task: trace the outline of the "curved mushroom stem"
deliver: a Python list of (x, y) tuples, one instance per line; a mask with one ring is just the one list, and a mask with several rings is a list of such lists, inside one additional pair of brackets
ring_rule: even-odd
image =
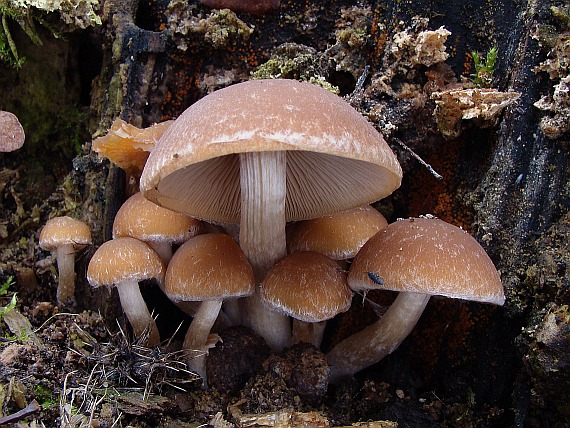
[(133, 329), (135, 336), (138, 338), (148, 333), (146, 345), (150, 347), (158, 346), (160, 342), (159, 332), (154, 319), (153, 319), (141, 294), (138, 282), (134, 280), (128, 280), (115, 284), (118, 292), (121, 305)]
[(363, 369), (378, 362), (387, 355), (393, 352), (410, 333), (419, 319), (431, 295), (416, 293), (401, 292), (385, 314), (378, 321), (344, 340), (331, 349), (326, 357), (331, 367), (330, 382), (334, 383), (345, 377), (351, 376)]
[[(196, 312), (184, 339), (183, 348), (188, 353), (187, 358), (187, 362), (188, 368), (198, 374), (203, 380), (205, 386), (207, 386), (206, 363), (207, 352), (206, 345), (210, 331), (216, 320), (222, 306), (222, 300), (202, 301), (199, 308)], [(195, 351), (196, 353), (190, 352)]]
[(262, 303), (259, 297), (259, 286), (268, 270), (279, 260), (286, 256), (285, 217), (286, 182), (286, 152), (257, 152), (240, 154), (241, 198), (240, 245), (253, 268), (258, 286), (254, 295), (244, 300), (244, 307), (243, 315), (245, 324), (262, 336), (273, 350), (277, 351), (281, 350), (290, 344), (291, 331), (289, 318), (271, 310)]
[(73, 244), (64, 244), (57, 247), (56, 252), (56, 257), (59, 277), (56, 297), (59, 304), (65, 306), (72, 306), (75, 304), (75, 300), (74, 296), (75, 288), (75, 252)]

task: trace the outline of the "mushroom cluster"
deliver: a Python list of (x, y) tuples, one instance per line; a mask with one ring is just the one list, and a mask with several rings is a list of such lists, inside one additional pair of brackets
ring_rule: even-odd
[[(400, 291), (395, 303), (379, 321), (336, 345), (328, 354), (333, 382), (355, 373), (391, 353), (412, 330), (432, 294), (502, 304), (504, 297), (498, 273), (479, 243), (461, 229), (436, 219), (419, 218), (389, 223), (371, 204), (391, 194), (401, 184), (402, 172), (395, 155), (375, 128), (343, 99), (318, 86), (286, 79), (250, 81), (215, 91), (189, 107), (180, 117), (160, 130), (161, 137), (152, 145), (138, 184), (141, 190), (124, 203), (116, 218), (111, 242), (101, 245), (91, 260), (87, 276), (93, 286), (116, 284), (122, 304), (137, 308), (123, 307), (137, 337), (148, 337), (147, 345), (154, 346), (161, 342), (157, 328), (141, 297), (137, 281), (154, 277), (164, 294), (193, 317), (184, 342), (189, 366), (206, 381), (205, 362), (217, 320), (223, 326), (240, 323), (258, 332), (275, 352), (300, 341), (320, 346), (326, 321), (350, 308), (353, 292), (363, 293), (372, 288)], [(128, 243), (138, 246), (148, 266), (141, 268), (143, 273), (132, 274), (134, 250), (110, 252), (111, 248)]]
[(382, 137), (368, 121), (341, 98), (318, 86), (292, 80), (276, 79), (248, 81), (213, 92), (188, 108), (164, 133), (151, 152), (141, 176), (140, 189), (146, 198), (166, 208), (214, 223), (239, 224), (239, 244), (253, 268), (258, 286), (253, 296), (240, 301), (240, 322), (252, 328), (264, 337), (272, 349), (279, 350), (289, 345), (291, 340), (290, 322), (288, 318), (273, 311), (261, 301), (259, 287), (269, 269), (287, 255), (286, 222), (311, 219), (333, 214), (368, 204), (388, 196), (400, 185), (402, 172), (396, 157)]
[(119, 294), (121, 305), (133, 329), (135, 336), (148, 346), (156, 346), (160, 344), (160, 335), (154, 319), (150, 313), (139, 289), (139, 281), (154, 279), (162, 290), (167, 267), (172, 257), (174, 245), (179, 245), (205, 231), (204, 226), (201, 222), (184, 214), (171, 211), (150, 202), (137, 192), (126, 200), (117, 212), (113, 225), (113, 239), (98, 247), (89, 264), (87, 275), (88, 282), (94, 287), (104, 285), (110, 287), (115, 286)]

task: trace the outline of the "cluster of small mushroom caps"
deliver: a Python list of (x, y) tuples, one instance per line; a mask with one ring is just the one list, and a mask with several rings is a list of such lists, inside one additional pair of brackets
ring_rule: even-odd
[[(140, 280), (155, 278), (163, 292), (178, 306), (193, 317), (182, 348), (189, 352), (188, 365), (206, 381), (205, 363), (214, 323), (220, 328), (236, 324), (246, 325), (261, 335), (275, 352), (301, 341), (320, 346), (326, 321), (349, 309), (354, 291), (365, 295), (368, 290), (381, 289), (400, 292), (394, 303), (377, 322), (335, 345), (326, 355), (331, 367), (330, 379), (333, 383), (379, 361), (398, 347), (415, 325), (432, 294), (503, 305), (504, 297), (499, 275), (487, 254), (474, 238), (459, 228), (429, 216), (390, 223), (370, 204), (391, 194), (401, 184), (402, 172), (395, 155), (375, 128), (343, 99), (317, 86), (286, 79), (250, 81), (213, 92), (191, 106), (176, 120), (166, 126), (146, 128), (150, 134), (135, 139), (151, 141), (142, 150), (124, 123), (117, 123), (108, 135), (94, 141), (93, 149), (121, 165), (111, 153), (136, 153), (144, 164), (128, 169), (140, 189), (118, 211), (113, 228), (113, 239), (99, 246), (89, 263), (87, 278), (92, 286), (116, 285), (124, 311), (136, 336), (146, 336), (149, 347), (160, 344), (160, 335), (137, 286)], [(57, 298), (71, 298), (62, 292)]]

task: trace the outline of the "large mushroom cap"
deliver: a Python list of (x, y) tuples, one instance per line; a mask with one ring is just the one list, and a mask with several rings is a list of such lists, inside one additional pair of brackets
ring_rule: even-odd
[[(429, 295), (437, 295), (502, 305), (505, 300), (503, 289), (498, 272), (486, 252), (474, 238), (462, 229), (438, 219), (430, 218), (413, 218), (395, 222), (380, 231), (369, 240), (358, 253), (350, 269), (348, 280), (352, 289), (363, 291), (375, 288), (404, 292), (422, 293)], [(378, 279), (375, 283), (370, 277), (370, 273)], [(376, 284), (379, 280), (384, 284)]]
[(113, 238), (128, 236), (132, 237), (145, 241), (152, 241), (172, 243), (181, 243), (189, 239), (197, 234), (201, 233), (203, 226), (201, 222), (184, 214), (175, 212), (159, 206), (149, 201), (139, 192), (138, 192), (125, 201), (118, 211), (113, 224)]
[(52, 218), (48, 221), (43, 228), (40, 234), (39, 241), (41, 248), (47, 251), (54, 251), (59, 245), (73, 245), (74, 250), (78, 250), (83, 248), (91, 243), (91, 235), (89, 227), (82, 221), (66, 216)]
[(390, 194), (400, 185), (402, 173), (397, 159), (382, 137), (369, 122), (341, 98), (318, 86), (291, 80), (277, 79), (250, 81), (219, 90), (201, 99), (186, 110), (168, 129), (158, 142), (149, 157), (141, 178), (141, 190), (148, 199), (167, 208), (199, 218), (226, 223), (240, 223), (240, 163), (238, 154), (244, 152), (287, 151), (287, 191), (285, 207), (286, 221), (314, 218), (360, 206), (383, 198)]
[(105, 242), (99, 247), (91, 259), (88, 266), (87, 275), (88, 282), (94, 287), (102, 286), (106, 286), (110, 287), (119, 282), (130, 280), (139, 281), (147, 279), (157, 279), (158, 283), (162, 283), (164, 276), (164, 266), (158, 254), (147, 244), (134, 238), (128, 237), (122, 237)]
[(349, 309), (352, 295), (346, 280), (346, 275), (340, 268), (336, 262), (324, 255), (314, 252), (296, 252), (279, 261), (267, 274), (261, 288), (262, 300), (273, 308), (302, 321), (309, 322), (318, 322), (327, 320)]
[(173, 302), (218, 300), (248, 296), (254, 292), (255, 284), (253, 270), (239, 246), (229, 235), (211, 233), (194, 237), (184, 243), (175, 253), (168, 266), (163, 291)]

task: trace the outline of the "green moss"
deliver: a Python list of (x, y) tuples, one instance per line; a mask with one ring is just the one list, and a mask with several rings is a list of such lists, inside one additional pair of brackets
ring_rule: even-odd
[(204, 36), (205, 40), (213, 45), (214, 48), (222, 48), (226, 46), (233, 46), (237, 40), (247, 40), (253, 31), (253, 27), (250, 28), (247, 24), (240, 20), (235, 13), (228, 9), (215, 10), (207, 19), (207, 24)]
[(493, 75), (495, 70), (498, 53), (498, 46), (491, 47), (483, 59), (476, 51), (470, 53), (474, 62), (475, 73), (471, 75), (471, 79), (477, 87), (488, 88), (492, 87), (493, 79)]
[(42, 385), (35, 385), (34, 392), (35, 398), (44, 410), (45, 409), (52, 408), (59, 405), (59, 397), (55, 396), (54, 395), (51, 389), (46, 387)]
[(324, 87), (337, 95), (340, 89), (326, 81), (325, 77), (329, 64), (322, 54), (318, 53), (314, 48), (303, 45), (292, 43), (285, 43), (276, 48), (267, 62), (259, 66), (257, 70), (251, 74), (254, 79), (281, 78), (300, 80), (309, 82)]

